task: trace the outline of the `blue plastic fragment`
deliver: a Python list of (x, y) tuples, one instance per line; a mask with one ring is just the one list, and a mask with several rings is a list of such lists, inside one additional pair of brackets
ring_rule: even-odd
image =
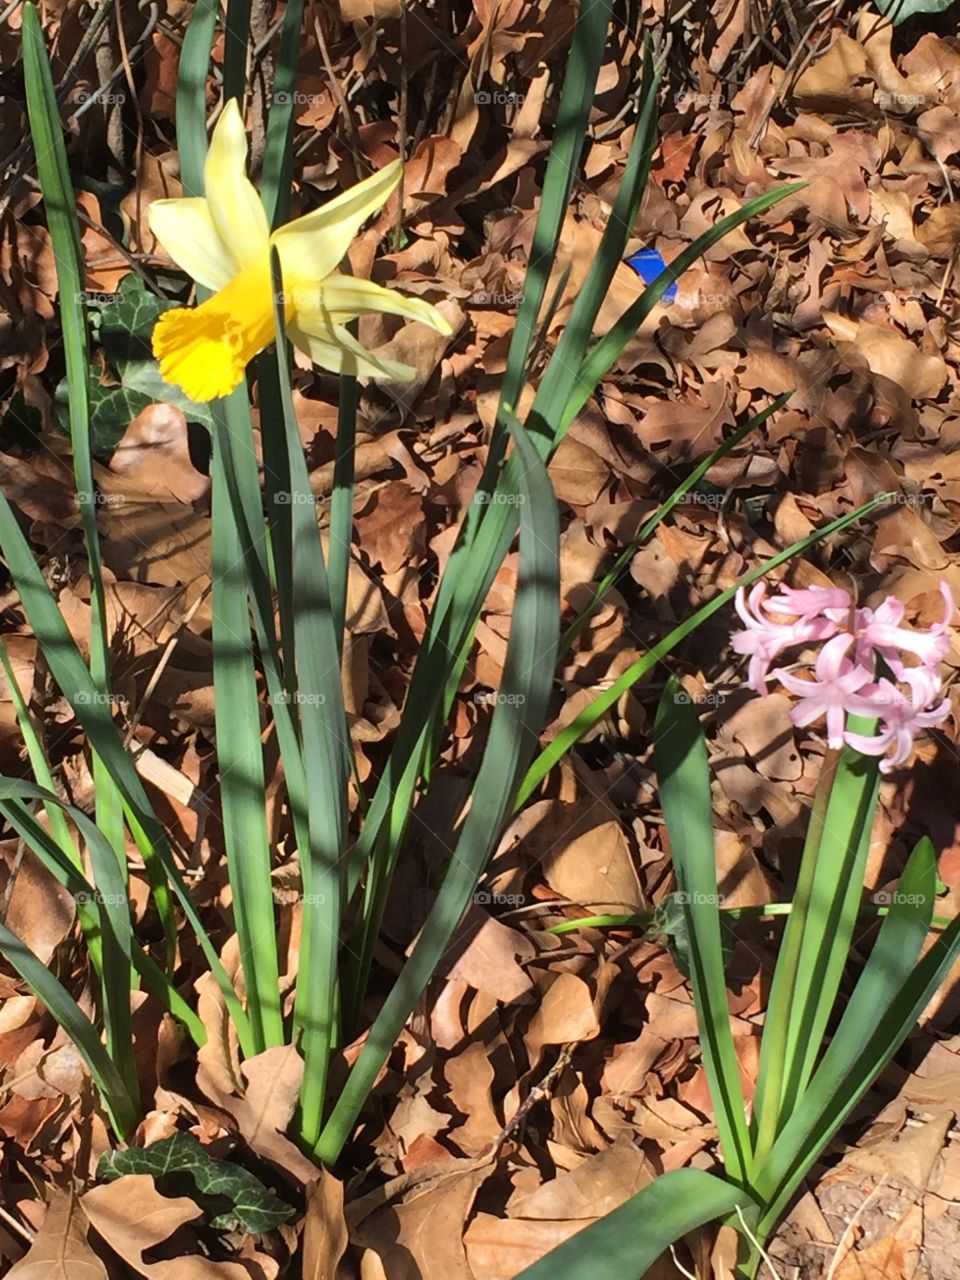
[[(637, 251), (625, 260), (625, 264), (631, 267), (646, 284), (651, 284), (667, 265), (661, 254), (657, 250), (648, 248)], [(672, 282), (663, 293), (661, 303), (669, 304), (676, 300), (678, 290), (676, 282)]]

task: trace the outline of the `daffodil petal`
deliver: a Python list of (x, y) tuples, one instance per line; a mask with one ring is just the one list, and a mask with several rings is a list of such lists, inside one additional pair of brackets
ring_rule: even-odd
[(245, 368), (251, 359), (274, 340), (275, 332), (269, 270), (263, 265), (238, 273), (227, 286), (193, 309), (177, 308), (163, 312), (153, 329), (152, 348), (163, 378), (179, 387), (193, 400), (204, 402), (227, 395), (242, 382)]
[(157, 199), (148, 206), (148, 218), (150, 229), (177, 265), (201, 285), (215, 291), (224, 287), (240, 269), (233, 255), (222, 240), (214, 224), (207, 202), (204, 198)]
[(365, 221), (382, 207), (399, 183), (402, 171), (402, 162), (398, 159), (330, 201), (321, 208), (293, 221), (273, 232), (272, 241), (280, 256), (285, 289), (307, 289), (325, 279), (343, 260), (352, 241)]
[(269, 249), (269, 228), (266, 215), (260, 196), (246, 174), (247, 137), (237, 101), (231, 98), (225, 105), (211, 138), (204, 169), (204, 186), (207, 205), (220, 238), (242, 268), (259, 266), (268, 261)]
[(316, 290), (293, 291), (294, 311), (304, 329), (314, 331), (323, 325), (343, 324), (363, 314), (374, 312), (401, 315), (428, 325), (445, 336), (452, 333), (451, 326), (437, 309), (426, 301), (384, 288), (368, 280), (336, 274), (329, 276)]
[(380, 357), (362, 347), (343, 325), (336, 324), (312, 333), (305, 330), (295, 320), (287, 323), (287, 333), (292, 342), (309, 356), (314, 363), (332, 372), (400, 381), (410, 381), (416, 377), (416, 370), (410, 366)]

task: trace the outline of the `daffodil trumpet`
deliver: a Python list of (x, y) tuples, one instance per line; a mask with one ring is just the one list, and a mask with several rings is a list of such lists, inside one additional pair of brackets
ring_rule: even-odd
[(310, 213), (271, 232), (262, 200), (246, 173), (247, 138), (237, 101), (229, 100), (213, 129), (204, 170), (204, 196), (153, 201), (148, 210), (150, 229), (177, 265), (213, 295), (194, 308), (175, 308), (160, 314), (151, 339), (162, 377), (201, 403), (230, 394), (242, 381), (247, 363), (275, 340), (270, 248), (277, 250), (283, 278), (282, 311), (287, 337), (318, 366), (334, 372), (406, 381), (417, 374), (410, 366), (380, 357), (362, 347), (345, 326), (361, 314), (380, 312), (408, 317), (449, 336), (451, 327), (433, 304), (336, 272), (361, 225), (384, 205), (401, 180), (402, 162), (398, 159)]

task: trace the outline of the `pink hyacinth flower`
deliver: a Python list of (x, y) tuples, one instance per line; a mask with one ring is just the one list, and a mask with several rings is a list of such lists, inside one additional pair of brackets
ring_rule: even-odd
[(859, 663), (850, 660), (846, 653), (853, 642), (853, 636), (846, 632), (835, 636), (824, 644), (816, 660), (814, 681), (802, 679), (783, 669), (778, 669), (773, 673), (783, 686), (802, 700), (790, 712), (792, 722), (799, 727), (806, 727), (824, 715), (826, 721), (828, 744), (831, 748), (843, 747), (845, 719), (852, 696), (873, 680), (873, 672)]
[(748, 598), (741, 587), (735, 596), (735, 607), (747, 630), (735, 634), (731, 640), (732, 646), (737, 653), (751, 656), (748, 671), (748, 686), (759, 694), (766, 692), (765, 683), (772, 664), (787, 647), (828, 639), (836, 634), (837, 626), (832, 620), (821, 616), (798, 617), (796, 621), (789, 623), (772, 622), (762, 610), (767, 606), (765, 584), (761, 582), (752, 588)]
[(850, 594), (845, 589), (816, 587), (802, 589), (780, 586), (778, 592), (765, 606), (772, 612), (791, 615), (807, 619), (823, 614), (832, 621), (839, 623), (849, 616), (853, 604)]
[[(948, 700), (939, 700), (942, 684), (938, 668), (950, 645), (947, 629), (956, 610), (949, 587), (944, 582), (940, 587), (945, 609), (943, 620), (924, 632), (904, 628), (905, 605), (890, 595), (875, 609), (854, 607), (849, 593), (838, 588), (780, 588), (779, 593), (767, 601), (762, 583), (751, 591), (748, 603), (739, 591), (736, 607), (748, 630), (731, 638), (735, 651), (750, 655), (749, 684), (763, 694), (772, 660), (787, 647), (823, 641), (811, 680), (779, 668), (772, 673), (799, 701), (790, 714), (794, 724), (803, 728), (824, 716), (830, 748), (840, 748), (845, 742), (863, 754), (883, 757), (881, 768), (885, 774), (908, 759), (919, 731), (939, 724), (951, 713)], [(871, 737), (845, 729), (849, 713), (880, 721), (880, 733)], [(878, 659), (885, 672), (877, 679)]]
[(908, 669), (904, 676), (912, 691), (909, 698), (894, 684), (886, 678), (852, 696), (849, 709), (857, 714), (881, 717), (881, 732), (873, 737), (847, 730), (845, 737), (847, 744), (866, 755), (886, 757), (880, 763), (881, 772), (886, 773), (909, 760), (918, 731), (941, 724), (950, 714), (950, 703), (946, 698), (932, 708), (926, 705), (931, 699), (931, 674), (920, 669)]
[(862, 608), (856, 611), (855, 628), (857, 642), (856, 659), (865, 665), (879, 655), (899, 679), (903, 679), (904, 668), (898, 649), (916, 655), (925, 667), (937, 668), (951, 645), (946, 630), (956, 609), (947, 583), (940, 583), (940, 589), (945, 605), (945, 618), (926, 632), (913, 631), (901, 626), (906, 607), (893, 596), (887, 596), (877, 609)]

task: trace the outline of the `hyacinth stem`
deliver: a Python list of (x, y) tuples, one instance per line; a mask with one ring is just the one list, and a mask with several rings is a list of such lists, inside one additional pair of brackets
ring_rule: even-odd
[(764, 1030), (760, 1079), (761, 1083), (756, 1100), (756, 1137), (753, 1160), (755, 1170), (761, 1167), (771, 1149), (779, 1128), (789, 1026), (804, 931), (810, 904), (815, 872), (824, 830), (824, 825), (841, 751), (833, 748), (826, 754), (815, 794), (802, 855), (795, 895), (785, 930), (769, 1004), (769, 1019)]
[[(645, 930), (652, 936), (656, 936), (656, 914), (652, 911), (577, 917), (549, 927), (545, 932), (560, 935), (588, 928), (632, 928)], [(793, 902), (767, 902), (767, 903), (738, 907), (719, 907), (720, 915), (733, 921), (758, 918), (764, 919), (791, 915), (794, 909)], [(859, 909), (864, 916), (882, 918), (889, 914), (890, 907), (865, 901)], [(935, 929), (947, 928), (952, 918), (934, 915), (930, 926)]]

